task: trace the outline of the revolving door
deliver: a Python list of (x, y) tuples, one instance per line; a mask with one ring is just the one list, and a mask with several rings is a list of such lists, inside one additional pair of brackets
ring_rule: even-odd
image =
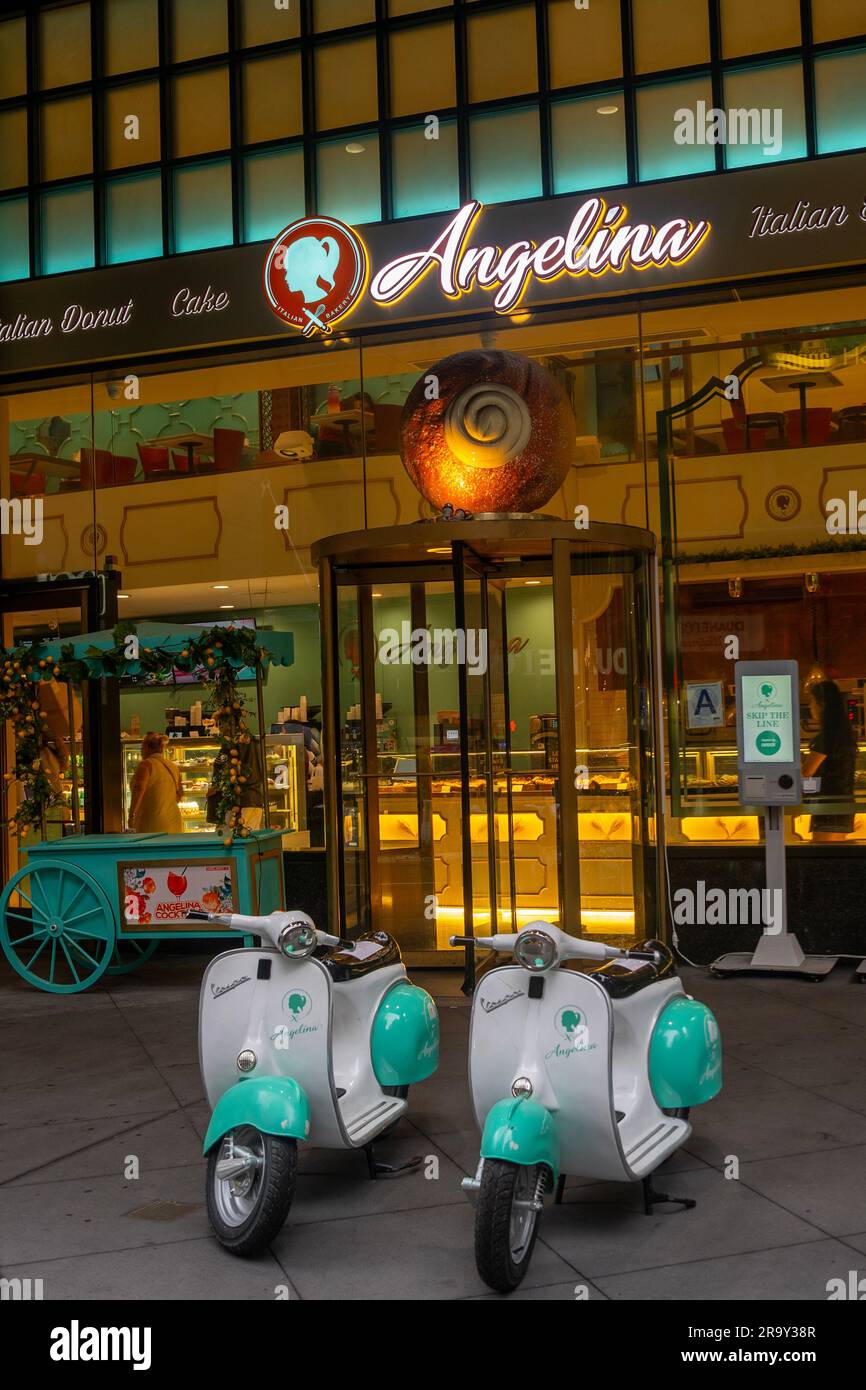
[(654, 550), (652, 535), (634, 528), (597, 524), (581, 530), (548, 517), (500, 517), (439, 521), (331, 537), (316, 545), (322, 610), (325, 785), (331, 919), (346, 931), (389, 930), (415, 965), (452, 963), (448, 937), (514, 930), (538, 917), (617, 945), (657, 934), (660, 928), (656, 734)]

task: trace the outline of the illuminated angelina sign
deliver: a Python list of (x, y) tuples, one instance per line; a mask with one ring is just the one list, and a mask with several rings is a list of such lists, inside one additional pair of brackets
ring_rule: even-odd
[(710, 221), (673, 218), (658, 226), (643, 222), (628, 223), (626, 205), (613, 203), (608, 206), (601, 197), (590, 197), (579, 207), (565, 235), (555, 235), (540, 243), (522, 239), (506, 247), (469, 244), (483, 205), (475, 201), (464, 206), (428, 248), (401, 255), (377, 271), (370, 286), (370, 297), (379, 305), (392, 305), (408, 293), (436, 266), (441, 290), (448, 298), (458, 298), (475, 286), (494, 292), (493, 304), (499, 313), (514, 310), (534, 279), (549, 283), (563, 275), (596, 277), (628, 268), (639, 270), (683, 265), (698, 251), (710, 233)]

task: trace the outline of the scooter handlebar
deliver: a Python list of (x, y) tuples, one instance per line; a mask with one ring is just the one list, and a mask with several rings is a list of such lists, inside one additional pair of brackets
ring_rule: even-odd
[[(283, 928), (290, 914), (286, 913), (276, 913), (269, 916), (253, 916), (231, 913), (213, 913), (197, 910), (190, 910), (187, 914), (187, 920), (204, 921), (250, 935), (264, 936), (276, 944), (279, 933)], [(325, 932), (316, 928), (317, 941), (320, 946), (344, 949), (352, 949), (353, 942)]]

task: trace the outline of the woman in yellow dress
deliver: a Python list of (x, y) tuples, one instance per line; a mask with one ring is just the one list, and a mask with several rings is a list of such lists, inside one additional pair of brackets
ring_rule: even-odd
[(142, 757), (133, 779), (128, 828), (140, 832), (173, 834), (182, 832), (182, 821), (178, 803), (183, 793), (182, 781), (179, 769), (162, 755), (166, 740), (165, 736), (154, 732), (148, 732), (143, 738), (141, 747)]

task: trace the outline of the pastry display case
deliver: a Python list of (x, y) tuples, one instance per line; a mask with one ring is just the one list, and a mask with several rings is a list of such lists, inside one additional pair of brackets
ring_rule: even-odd
[[(279, 734), (266, 737), (266, 754), (270, 827), (292, 833), (306, 830), (306, 767), (302, 734)], [(164, 749), (164, 756), (177, 766), (183, 782), (183, 793), (179, 803), (184, 833), (202, 833), (212, 828), (207, 819), (207, 795), (214, 761), (220, 746), (214, 739), (191, 737), (169, 738)], [(141, 758), (140, 739), (123, 741), (124, 827), (128, 827), (132, 781)]]

